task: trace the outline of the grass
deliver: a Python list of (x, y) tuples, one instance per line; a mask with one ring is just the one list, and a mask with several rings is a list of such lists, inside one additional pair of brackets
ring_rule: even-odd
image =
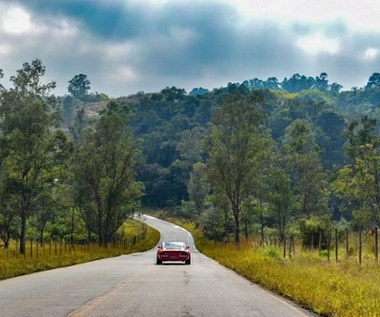
[(375, 317), (380, 316), (380, 267), (369, 260), (360, 267), (356, 259), (342, 259), (336, 263), (317, 256), (313, 253), (301, 252), (291, 259), (282, 259), (281, 250), (277, 252), (271, 248), (263, 249), (258, 246), (248, 242), (244, 242), (238, 247), (233, 244), (216, 244), (205, 239), (200, 230), (190, 223), (182, 223), (175, 221), (192, 232), (198, 249), (203, 253), (252, 281), (261, 285), (296, 302), (302, 306), (324, 316), (354, 317), (358, 316)]
[[(133, 243), (114, 245), (110, 245), (107, 247), (99, 247), (97, 244), (72, 246), (60, 244), (50, 244), (42, 248), (34, 245), (31, 252), (29, 243), (25, 256), (18, 254), (16, 250), (9, 249), (9, 250), (0, 249), (0, 280), (40, 271), (82, 263), (104, 258), (145, 251), (154, 247), (158, 242), (160, 235), (158, 231), (148, 226), (143, 226), (139, 221), (133, 220), (128, 220), (124, 226), (125, 241), (133, 241)], [(135, 238), (142, 235), (143, 230), (147, 230), (144, 238)]]

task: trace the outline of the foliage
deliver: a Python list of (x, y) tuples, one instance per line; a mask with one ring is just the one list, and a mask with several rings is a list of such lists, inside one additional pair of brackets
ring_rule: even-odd
[(91, 82), (90, 81), (87, 77), (87, 75), (80, 73), (82, 74), (75, 75), (69, 82), (68, 91), (72, 96), (81, 100), (84, 100), (88, 94), (89, 89), (90, 91), (90, 86)]
[(25, 245), (26, 223), (41, 192), (59, 176), (59, 167), (70, 154), (70, 147), (66, 144), (69, 142), (67, 138), (58, 127), (57, 105), (54, 97), (45, 98), (46, 94), (56, 86), (54, 82), (43, 84), (40, 78), (45, 74), (45, 69), (40, 60), (36, 59), (31, 64), (24, 63), (22, 69), (17, 71), (17, 75), (10, 77), (14, 87), (8, 90), (3, 91), (0, 107), (0, 114), (2, 123), (1, 130), (2, 143), (4, 144), (3, 153), (3, 173), (9, 195), (6, 203), (16, 206), (17, 214), (20, 219), (20, 252), (25, 254)]
[(139, 159), (139, 154), (137, 143), (133, 140), (130, 132), (126, 126), (128, 118), (128, 109), (119, 105), (115, 102), (111, 102), (95, 123), (93, 128), (89, 127), (85, 132), (83, 146), (79, 147), (74, 168), (75, 181), (79, 194), (76, 200), (78, 204), (82, 209), (88, 230), (95, 233), (99, 239), (99, 243), (106, 245), (113, 239), (117, 230), (129, 215), (135, 213), (138, 206), (138, 200), (141, 195), (142, 188), (141, 184), (135, 181), (135, 175)]
[[(141, 204), (145, 207), (165, 207), (172, 213), (202, 222), (205, 232), (210, 232), (210, 223), (218, 222), (214, 235), (219, 240), (229, 240), (233, 227), (235, 240), (242, 231), (246, 236), (259, 231), (263, 242), (267, 232), (276, 232), (281, 241), (290, 230), (299, 231), (302, 221), (318, 221), (327, 227), (344, 215), (349, 223), (357, 228), (370, 226), (379, 222), (378, 175), (379, 96), (378, 73), (373, 73), (366, 87), (343, 91), (338, 83), (330, 83), (326, 72), (313, 77), (297, 73), (281, 81), (271, 76), (265, 81), (257, 78), (209, 90), (198, 87), (189, 93), (178, 87), (167, 87), (156, 93), (140, 93), (111, 100), (106, 94), (90, 93), (90, 82), (84, 74), (76, 75), (69, 83), (69, 94), (60, 98), (49, 95), (54, 83), (43, 84), (45, 69), (39, 59), (26, 64), (10, 79), (14, 88), (8, 89), (0, 84), (0, 236), (6, 246), (12, 238), (19, 238), (28, 234), (38, 236), (41, 243), (51, 236), (72, 241), (96, 241), (108, 244), (116, 234), (118, 225)], [(120, 189), (114, 181), (122, 174), (124, 160), (128, 176)], [(121, 159), (109, 159), (113, 152)], [(23, 179), (23, 167), (29, 168)], [(223, 174), (228, 183), (217, 177)]]
[(351, 121), (346, 131), (348, 141), (345, 149), (349, 156), (353, 158), (354, 162), (345, 166), (339, 171), (337, 179), (332, 184), (332, 188), (338, 197), (342, 198), (345, 202), (344, 207), (348, 209), (357, 226), (363, 228), (367, 228), (371, 226), (380, 224), (380, 199), (379, 192), (380, 180), (379, 175), (380, 171), (379, 166), (380, 157), (378, 152), (379, 142), (379, 137), (374, 134), (376, 120), (365, 117), (362, 118), (360, 125), (358, 121)]
[(213, 125), (206, 143), (206, 152), (208, 156), (207, 171), (206, 171), (208, 179), (212, 187), (226, 196), (229, 201), (234, 219), (235, 231), (235, 242), (239, 244), (240, 221), (241, 203), (248, 197), (249, 189), (252, 185), (251, 178), (254, 166), (253, 161), (261, 149), (258, 136), (260, 132), (258, 128), (264, 116), (257, 105), (258, 101), (250, 101), (239, 95), (233, 95), (227, 98), (215, 112), (213, 118)]
[(227, 240), (227, 233), (224, 226), (224, 216), (221, 212), (210, 207), (211, 208), (207, 210), (201, 215), (200, 222), (204, 236), (208, 239), (212, 241), (219, 242), (223, 242)]

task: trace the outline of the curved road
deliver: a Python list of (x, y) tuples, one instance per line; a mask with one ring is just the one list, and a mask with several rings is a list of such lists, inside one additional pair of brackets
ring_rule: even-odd
[(190, 245), (193, 257), (191, 265), (173, 264), (155, 265), (155, 249), (146, 252), (106, 259), (59, 269), (52, 270), (0, 281), (0, 316), (13, 317), (56, 317), (63, 316), (78, 317), (82, 316), (167, 317), (229, 316), (233, 317), (246, 316), (279, 316), (283, 317), (312, 316), (310, 313), (285, 300), (262, 289), (196, 251), (191, 234), (176, 225), (148, 216), (144, 216), (144, 221), (161, 232), (161, 239), (183, 241)]

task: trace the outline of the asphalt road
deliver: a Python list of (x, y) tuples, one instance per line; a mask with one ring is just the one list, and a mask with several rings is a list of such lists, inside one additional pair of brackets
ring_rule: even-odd
[(193, 257), (191, 265), (173, 264), (155, 265), (156, 250), (86, 263), (65, 268), (52, 270), (0, 281), (0, 316), (16, 317), (56, 317), (63, 316), (78, 317), (82, 316), (167, 317), (229, 316), (234, 317), (245, 316), (292, 317), (313, 315), (288, 301), (262, 289), (196, 251), (191, 235), (180, 227), (148, 216), (144, 216), (147, 223), (161, 232), (161, 239), (183, 241), (191, 247)]

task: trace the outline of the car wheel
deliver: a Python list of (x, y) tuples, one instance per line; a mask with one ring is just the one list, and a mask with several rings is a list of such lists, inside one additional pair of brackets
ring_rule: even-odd
[(189, 259), (185, 261), (186, 266), (187, 265), (190, 265), (191, 263), (191, 258), (189, 258)]
[(158, 265), (162, 264), (162, 259), (161, 261), (158, 257), (156, 260), (156, 264)]

